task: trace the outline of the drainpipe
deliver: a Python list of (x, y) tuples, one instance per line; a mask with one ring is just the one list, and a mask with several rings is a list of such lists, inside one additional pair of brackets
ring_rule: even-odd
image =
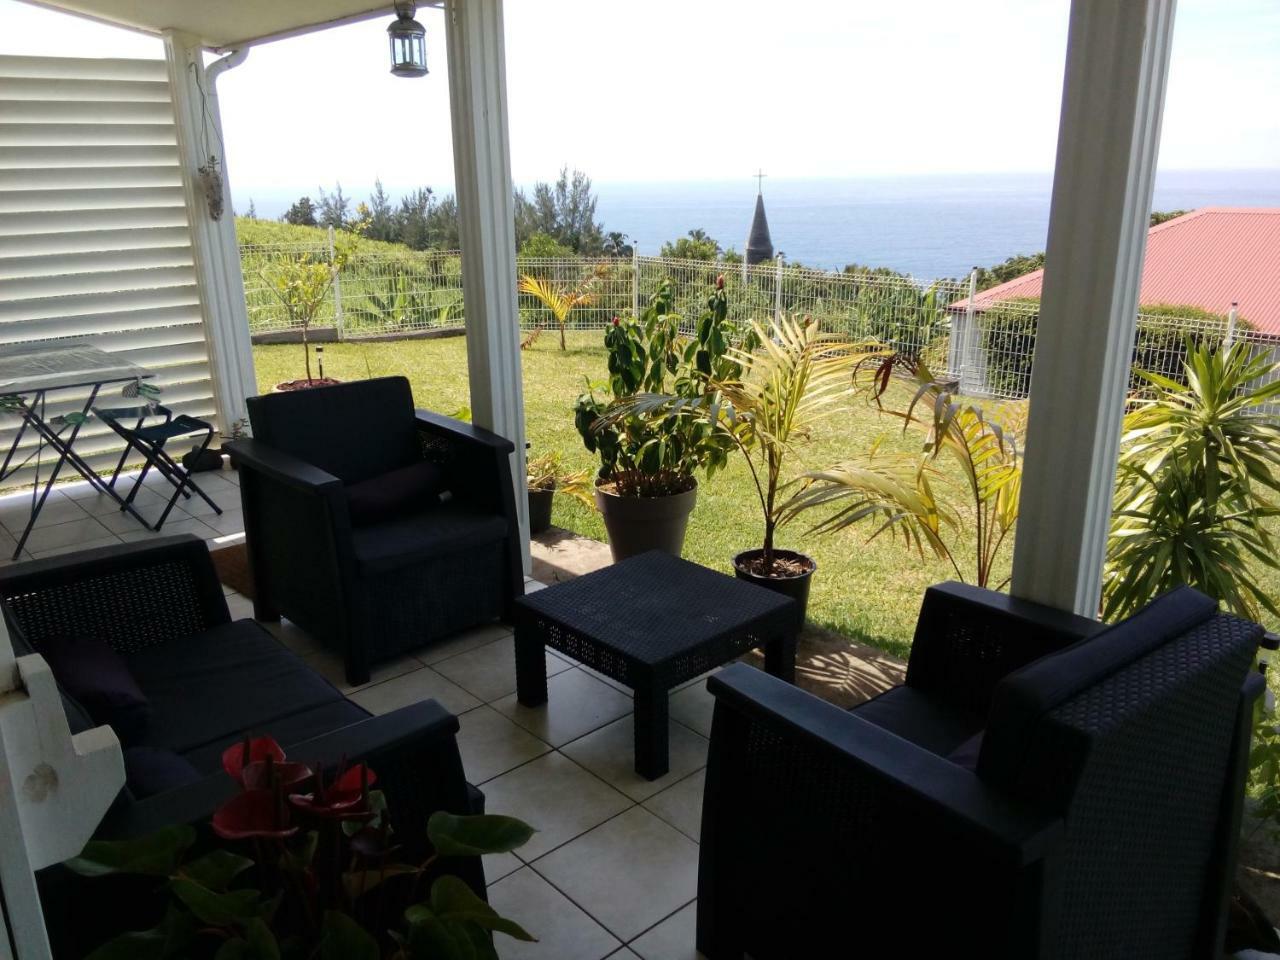
[(206, 73), (209, 83), (211, 97), (216, 95), (216, 80), (222, 73), (243, 63), (248, 56), (249, 48), (245, 47), (232, 50), (224, 56), (206, 67)]

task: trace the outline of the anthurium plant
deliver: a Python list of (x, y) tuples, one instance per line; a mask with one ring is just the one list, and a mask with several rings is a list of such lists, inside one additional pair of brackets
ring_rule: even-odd
[(461, 879), (447, 872), (448, 859), (512, 851), (527, 841), (534, 830), (515, 818), (489, 815), (461, 816), (436, 811), (425, 826), (434, 853), (421, 862), (406, 861), (392, 831), (375, 772), (362, 763), (332, 771), (289, 760), (274, 739), (258, 738), (231, 747), (222, 756), (224, 768), (241, 790), (213, 814), (212, 831), (225, 844), (197, 852), (197, 831), (191, 826), (171, 826), (136, 840), (91, 842), (65, 866), (84, 876), (142, 875), (167, 883), (169, 900), (163, 920), (153, 929), (123, 934), (90, 953), (90, 960), (141, 960), (169, 958), (209, 958), (213, 960), (496, 960), (493, 933), (527, 941), (535, 939), (518, 924), (499, 915)]
[(685, 416), (604, 416), (621, 402), (640, 395), (664, 394), (687, 399), (704, 397), (712, 380), (735, 378), (741, 369), (730, 346), (736, 338), (748, 353), (756, 341), (752, 329), (740, 330), (729, 321), (723, 277), (718, 278), (691, 337), (681, 333), (682, 316), (674, 312), (671, 282), (664, 280), (638, 317), (615, 317), (605, 334), (609, 378), (606, 384), (588, 383), (588, 389), (576, 401), (574, 422), (588, 451), (600, 455), (599, 482), (622, 496), (655, 497), (685, 492), (695, 486), (695, 473), (704, 469), (709, 476), (724, 466), (735, 443), (713, 424)]

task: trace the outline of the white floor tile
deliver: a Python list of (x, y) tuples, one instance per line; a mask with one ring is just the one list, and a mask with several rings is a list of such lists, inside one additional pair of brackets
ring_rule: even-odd
[(483, 706), (459, 715), (460, 730), (457, 736), (457, 742), (462, 757), (464, 772), (469, 782), (479, 785), (549, 751), (549, 746), (509, 719), (488, 706)]
[(114, 534), (95, 519), (81, 513), (82, 518), (50, 526), (38, 526), (32, 531), (25, 544), (25, 549), (33, 555), (64, 547), (74, 547), (80, 544), (111, 538)]
[(531, 869), (526, 867), (500, 880), (488, 888), (489, 903), (501, 915), (517, 922), (537, 939), (537, 943), (524, 943), (499, 934), (493, 939), (501, 960), (600, 960), (619, 949), (621, 943), (572, 902)]
[(647, 780), (635, 771), (634, 752), (634, 721), (632, 716), (625, 716), (610, 724), (562, 747), (562, 751), (572, 759), (636, 801), (641, 801), (665, 789), (706, 764), (708, 741), (682, 725), (669, 720), (669, 772), (656, 780)]
[(482, 857), (486, 886), (490, 886), (512, 873), (524, 867), (524, 863), (514, 853), (501, 853), (499, 854), (489, 854)]
[(106, 546), (119, 545), (122, 541), (114, 535), (110, 535), (104, 538), (71, 543), (52, 549), (33, 552), (31, 555), (33, 559), (40, 559)]
[[(490, 702), (516, 692), (516, 676), (514, 638), (509, 635), (495, 641), (443, 660), (433, 661), (432, 667), (483, 701)], [(545, 656), (545, 667), (548, 677), (571, 668), (567, 662), (555, 656)]]
[(669, 713), (670, 717), (705, 737), (710, 737), (712, 717), (716, 700), (703, 683), (696, 683), (670, 695), (669, 704)]
[(459, 714), (480, 705), (479, 701), (429, 668), (422, 667), (416, 670), (370, 686), (363, 687), (347, 695), (350, 699), (375, 714), (383, 714), (407, 705), (429, 699), (437, 700), (448, 712)]
[(511, 634), (511, 628), (506, 624), (494, 623), (476, 627), (436, 642), (415, 652), (416, 657), (429, 666), (467, 651), (487, 644)]
[(538, 831), (528, 843), (515, 852), (522, 860), (530, 861), (581, 835), (631, 806), (629, 799), (560, 754), (550, 752), (484, 784), (487, 811), (517, 817), (534, 827)]
[(623, 942), (635, 937), (696, 898), (698, 845), (642, 807), (634, 807), (534, 862), (534, 868)]
[(704, 768), (646, 800), (643, 806), (696, 842), (700, 839), (702, 808), (706, 772)]
[(536, 707), (526, 707), (518, 702), (515, 693), (492, 703), (494, 707), (543, 740), (555, 746), (563, 745), (631, 712), (633, 705), (630, 698), (579, 669), (571, 669), (548, 678), (548, 702)]
[(702, 960), (703, 955), (696, 950), (696, 903), (691, 903), (631, 943), (631, 949), (644, 960)]

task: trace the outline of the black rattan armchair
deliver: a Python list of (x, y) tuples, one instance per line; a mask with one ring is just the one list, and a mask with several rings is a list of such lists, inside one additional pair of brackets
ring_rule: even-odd
[(928, 591), (904, 685), (848, 713), (746, 665), (734, 665), (708, 680), (716, 699), (703, 811), (698, 902), (698, 947), (712, 960), (837, 956), (942, 956), (998, 958), (1208, 958), (1220, 956), (1241, 811), (1253, 706), (1263, 682), (1251, 668), (1262, 629), (1217, 611), (1212, 601), (1184, 587), (1113, 628), (951, 583)]
[[(252, 398), (247, 402), (255, 439), (229, 444), (240, 473), (246, 535), (255, 593), (255, 616), (263, 621), (287, 616), (344, 657), (349, 683), (366, 683), (372, 665), (456, 632), (506, 615), (511, 601), (523, 593), (520, 542), (510, 464), (511, 442), (482, 429), (441, 415), (414, 410), (409, 382), (399, 376)], [(348, 498), (352, 487), (426, 461), (440, 467), (445, 503), (435, 499), (373, 523), (354, 522)]]

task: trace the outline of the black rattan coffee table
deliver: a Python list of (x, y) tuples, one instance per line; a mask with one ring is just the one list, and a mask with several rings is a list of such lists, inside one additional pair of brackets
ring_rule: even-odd
[(798, 607), (793, 599), (656, 550), (517, 599), (514, 618), (518, 699), (525, 706), (537, 706), (547, 701), (544, 644), (627, 686), (634, 691), (635, 769), (651, 781), (668, 772), (668, 692), (675, 686), (730, 661), (751, 648), (764, 647), (766, 670), (788, 681), (793, 680), (796, 636), (800, 628)]

